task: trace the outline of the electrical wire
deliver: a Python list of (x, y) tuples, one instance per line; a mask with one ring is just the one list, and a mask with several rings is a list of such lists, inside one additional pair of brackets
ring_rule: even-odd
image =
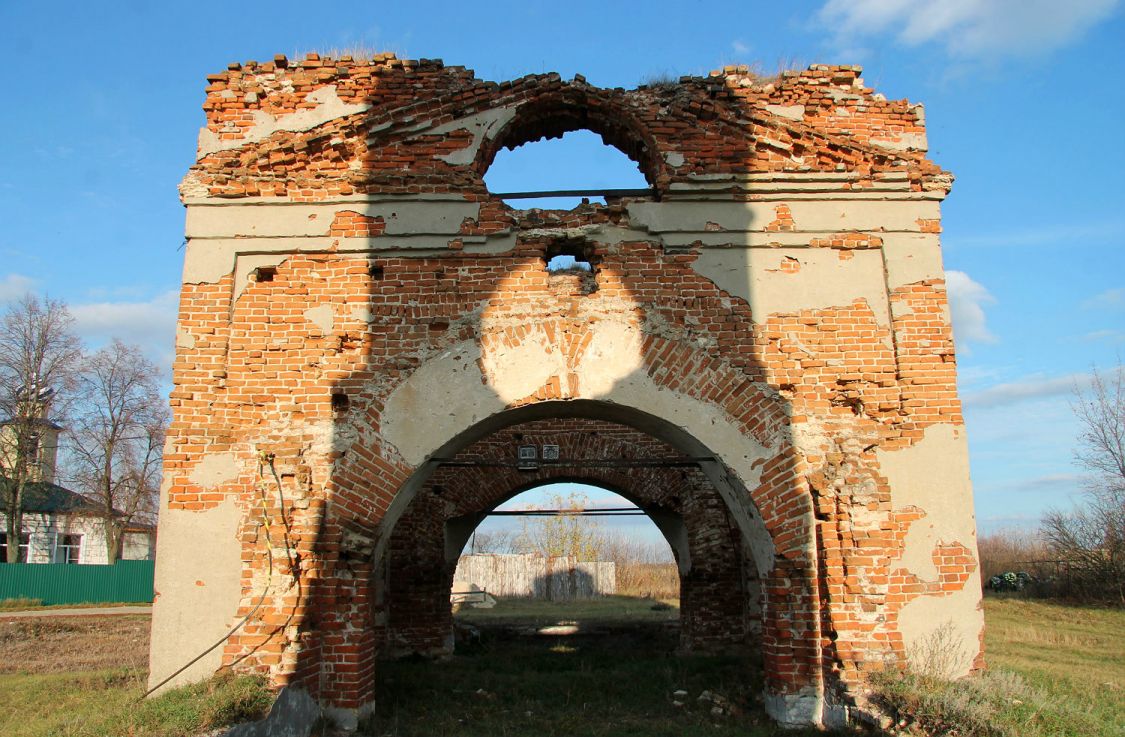
[[(271, 588), (274, 565), (272, 549), (271, 531), (263, 473), (263, 468), (268, 466), (271, 471), (277, 487), (278, 501), (284, 522), (284, 499), (282, 486), (275, 467), (275, 454), (261, 450), (258, 460), (258, 486), (262, 510), (262, 524), (266, 534), (267, 572), (266, 583), (256, 602), (245, 616), (217, 641), (157, 684), (146, 691), (140, 698), (141, 701), (165, 685), (223, 644), (249, 621), (262, 605)], [(288, 523), (284, 537), (286, 553), (290, 566), (290, 572), (296, 578), (298, 573), (294, 565), (288, 532)]]

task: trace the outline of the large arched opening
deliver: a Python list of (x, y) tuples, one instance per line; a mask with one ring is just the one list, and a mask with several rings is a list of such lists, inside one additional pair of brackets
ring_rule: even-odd
[(459, 556), (481, 522), (500, 505), (524, 491), (550, 483), (577, 482), (612, 490), (636, 504), (655, 524), (674, 554), (680, 579), (681, 619), (680, 648), (691, 652), (746, 649), (761, 629), (760, 574), (752, 550), (765, 551), (773, 544), (748, 498), (741, 512), (748, 524), (740, 529), (729, 506), (701, 466), (719, 463), (712, 454), (689, 455), (665, 440), (621, 422), (578, 415), (519, 421), (486, 434), (451, 454), (436, 457), (428, 478), (421, 482), (391, 530), (376, 567), (375, 621), (386, 622), (381, 653), (438, 655), (452, 652), (454, 644), (449, 594)]

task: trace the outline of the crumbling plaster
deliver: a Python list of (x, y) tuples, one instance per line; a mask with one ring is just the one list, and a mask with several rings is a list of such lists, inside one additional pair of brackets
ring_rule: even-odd
[[(181, 188), (189, 212), (172, 428), (161, 538), (153, 676), (246, 611), (262, 579), (261, 535), (246, 535), (253, 489), (244, 488), (259, 449), (276, 450), (288, 483), (301, 485), (291, 510), (320, 600), (265, 604), (261, 616), (281, 622), (314, 604), (321, 618), (268, 635), (254, 622), (256, 640), (231, 641), (180, 679), (200, 678), (226, 662), (304, 683), (341, 719), (352, 722), (372, 704), (370, 628), (386, 624), (382, 614), (369, 614), (370, 565), (383, 559), (389, 533), (436, 467), (433, 459), (518, 419), (588, 417), (627, 424), (695, 458), (737, 523), (761, 580), (767, 710), (785, 724), (838, 724), (866, 663), (913, 657), (948, 619), (966, 645), (960, 673), (977, 661), (980, 625), (971, 501), (940, 254), (939, 206), (952, 179), (926, 158), (921, 108), (872, 94), (852, 67), (814, 67), (765, 87), (737, 69), (679, 82), (675, 89), (604, 90), (542, 74), (501, 85), (480, 82), (467, 70), (379, 55), (375, 60), (248, 65), (211, 78), (199, 159)], [(515, 214), (489, 196), (480, 177), (496, 147), (571, 128), (595, 105), (598, 131), (640, 161), (659, 195), (565, 213)], [(552, 242), (581, 243), (618, 266), (597, 271), (593, 293), (539, 272)], [(870, 612), (860, 606), (851, 585), (878, 600), (898, 577), (923, 590)], [(817, 643), (836, 637), (852, 649), (837, 660)], [(843, 469), (830, 486), (811, 487), (829, 467)], [(208, 614), (196, 629), (184, 622), (201, 606)], [(905, 519), (892, 543), (872, 542)]]
[[(219, 641), (235, 622), (242, 595), (241, 582), (242, 547), (238, 533), (245, 513), (231, 499), (205, 511), (172, 510), (163, 502), (155, 557), (158, 562), (154, 584), (153, 631), (158, 634), (150, 639), (149, 684), (153, 686), (166, 678), (211, 644)], [(216, 671), (222, 663), (222, 648), (216, 648), (167, 683), (164, 690), (206, 678)], [(215, 470), (215, 464), (207, 464), (209, 486), (228, 479), (226, 468)], [(161, 497), (167, 498), (167, 487)]]

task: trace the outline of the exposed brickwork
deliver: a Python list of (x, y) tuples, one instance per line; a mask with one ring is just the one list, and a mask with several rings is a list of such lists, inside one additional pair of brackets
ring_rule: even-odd
[(394, 529), (386, 573), (387, 640), (394, 651), (430, 653), (446, 651), (451, 630), (449, 599), (455, 561), (447, 560), (443, 548), (446, 521), (485, 513), (522, 490), (547, 482), (574, 481), (594, 484), (621, 493), (645, 509), (672, 513), (682, 520), (687, 532), (690, 569), (682, 581), (682, 644), (687, 651), (725, 651), (746, 646), (749, 635), (758, 628), (759, 601), (755, 598), (756, 576), (744, 577), (744, 563), (737, 530), (723, 501), (697, 467), (577, 467), (566, 462), (641, 461), (665, 462), (685, 457), (681, 452), (646, 434), (624, 425), (585, 419), (522, 422), (475, 443), (451, 458), (457, 463), (486, 463), (511, 462), (513, 448), (522, 443), (559, 445), (563, 464), (543, 464), (538, 471), (524, 471), (492, 465), (444, 467), (435, 473)]
[[(436, 61), (405, 61), (384, 55), (368, 61), (319, 59), (240, 64), (210, 78), (199, 160), (185, 179), (189, 240), (179, 318), (162, 537), (204, 514), (234, 520), (241, 571), (239, 601), (210, 599), (230, 621), (255, 612), (222, 651), (223, 665), (268, 673), (275, 685), (299, 681), (335, 708), (356, 709), (372, 701), (377, 654), (393, 649), (434, 651), (448, 644), (450, 563), (443, 543), (449, 521), (483, 513), (530, 483), (570, 477), (604, 485), (683, 518), (692, 565), (683, 582), (684, 643), (706, 649), (754, 640), (762, 651), (768, 693), (789, 721), (826, 721), (825, 710), (850, 702), (865, 672), (902, 663), (911, 644), (898, 619), (963, 598), (977, 575), (971, 511), (949, 512), (942, 498), (969, 503), (961, 415), (939, 246), (937, 206), (951, 179), (926, 157), (921, 108), (873, 94), (853, 67), (816, 67), (766, 82), (739, 68), (635, 90), (606, 90), (548, 73), (497, 84)], [(513, 210), (487, 192), (482, 177), (499, 149), (581, 128), (592, 129), (637, 161), (658, 194), (561, 211)], [(450, 469), (434, 462), (438, 452), (460, 459), (510, 457), (517, 433), (559, 443), (566, 457), (592, 459), (700, 455), (710, 458), (691, 468), (478, 469)], [(559, 253), (581, 253), (593, 272), (550, 275), (545, 261)], [(157, 627), (178, 608), (215, 593), (203, 587), (157, 601)], [(175, 562), (159, 556), (158, 587), (175, 579)]]

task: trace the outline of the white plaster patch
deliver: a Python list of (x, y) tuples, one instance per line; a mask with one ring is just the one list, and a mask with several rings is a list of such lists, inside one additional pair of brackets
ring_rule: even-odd
[[(891, 325), (882, 257), (878, 250), (856, 250), (849, 259), (840, 259), (838, 250), (825, 248), (783, 249), (752, 249), (710, 249), (703, 251), (693, 264), (693, 268), (726, 292), (749, 302), (754, 322), (765, 323), (771, 315), (849, 306), (857, 299), (864, 300), (872, 312), (877, 324), (887, 327)], [(782, 270), (782, 263), (787, 259), (795, 259), (800, 266), (796, 272)]]
[[(901, 556), (891, 562), (891, 569), (903, 567), (923, 581), (934, 582), (939, 578), (932, 554), (937, 545), (959, 543), (976, 555), (975, 522), (965, 435), (963, 427), (943, 424), (927, 427), (923, 439), (910, 447), (892, 451), (876, 450), (880, 469), (890, 485), (893, 508), (898, 511), (914, 508), (925, 513), (924, 517), (913, 522), (907, 534)], [(949, 675), (958, 676), (967, 673), (979, 649), (979, 634), (983, 625), (983, 614), (980, 608), (980, 574), (978, 566), (960, 591), (944, 594), (920, 596), (910, 601), (899, 613), (899, 626), (910, 658), (925, 658), (939, 638), (951, 638), (956, 650)]]
[(482, 363), (488, 385), (505, 404), (527, 397), (541, 388), (554, 376), (562, 376), (566, 371), (566, 359), (559, 347), (549, 342), (541, 330), (514, 346), (506, 346), (495, 340), (482, 352)]
[[(919, 220), (931, 220), (940, 218), (939, 202), (927, 200), (853, 199), (811, 199), (794, 197), (785, 201), (802, 233), (873, 232), (920, 232)], [(763, 231), (776, 218), (776, 202), (669, 201), (665, 202), (632, 202), (627, 206), (632, 226), (656, 233), (707, 233), (707, 222), (717, 223), (725, 232)], [(786, 237), (786, 233), (767, 233), (774, 240)]]
[[(154, 685), (170, 675), (203, 649), (202, 643), (213, 643), (226, 633), (234, 621), (241, 596), (242, 546), (238, 536), (240, 513), (233, 501), (226, 501), (207, 511), (190, 511), (166, 508), (166, 493), (159, 520), (154, 588), (156, 596), (153, 609), (149, 684)], [(218, 670), (222, 660), (222, 648), (216, 648), (171, 681), (162, 690), (205, 679)]]
[(788, 105), (768, 104), (764, 108), (771, 113), (780, 117), (796, 121), (802, 121), (805, 116), (805, 106), (800, 104), (794, 105)]
[(189, 239), (201, 238), (214, 239), (224, 238), (243, 239), (251, 237), (272, 239), (255, 244), (257, 250), (275, 250), (279, 244), (270, 241), (297, 238), (327, 237), (337, 215), (346, 211), (384, 220), (385, 235), (414, 235), (429, 234), (458, 235), (464, 220), (479, 218), (480, 203), (443, 200), (416, 201), (376, 201), (368, 202), (311, 204), (271, 203), (190, 205), (187, 210), (185, 230)]
[(592, 326), (593, 335), (575, 370), (579, 378), (580, 392), (585, 396), (596, 398), (609, 395), (618, 381), (643, 368), (641, 332), (634, 327), (622, 322), (602, 321)]
[(944, 273), (938, 234), (907, 234), (897, 233), (884, 235), (883, 252), (884, 256), (888, 289), (892, 290), (907, 284), (914, 284), (925, 280), (944, 279)]
[(326, 85), (308, 94), (305, 100), (315, 103), (315, 107), (276, 117), (260, 110), (251, 111), (254, 123), (252, 127), (245, 131), (243, 137), (234, 139), (223, 139), (207, 128), (200, 129), (197, 160), (215, 152), (239, 148), (251, 143), (264, 140), (278, 131), (300, 132), (309, 130), (332, 120), (367, 111), (372, 106), (364, 103), (346, 104), (338, 97), (336, 85)]
[(686, 161), (682, 153), (671, 151), (663, 154), (665, 162), (670, 166), (674, 168), (680, 167)]
[(332, 332), (334, 321), (334, 314), (332, 305), (328, 304), (323, 304), (316, 307), (306, 309), (303, 314), (305, 319), (317, 326), (323, 334), (327, 335)]
[(474, 138), (468, 146), (436, 157), (453, 165), (465, 165), (473, 162), (485, 137), (494, 138), (497, 132), (515, 116), (517, 108), (513, 106), (494, 108), (440, 125), (424, 132), (425, 135), (440, 135), (462, 130), (468, 130)]
[(237, 479), (241, 471), (238, 457), (235, 453), (229, 452), (205, 453), (202, 459), (192, 470), (189, 476), (191, 482), (205, 488), (212, 488)]
[(196, 339), (194, 335), (183, 328), (179, 327), (176, 332), (175, 344), (177, 348), (191, 349), (195, 347)]
[(937, 580), (937, 573), (931, 553), (938, 544), (960, 543), (976, 553), (975, 520), (969, 472), (967, 446), (963, 427), (943, 424), (928, 427), (922, 440), (909, 447), (893, 451), (876, 450), (881, 473), (888, 479), (893, 507), (896, 511), (916, 507), (927, 515), (911, 524), (898, 565), (892, 562), (892, 567), (904, 567), (924, 581)]
[(391, 393), (385, 406), (380, 425), (383, 438), (397, 449), (401, 456), (411, 465), (418, 466), (443, 443), (480, 421), (504, 408), (505, 404), (485, 382), (479, 368), (480, 353), (475, 341), (465, 341), (429, 361), (416, 370)]
[(942, 596), (920, 596), (907, 603), (899, 612), (898, 621), (908, 659), (913, 667), (922, 671), (937, 670), (937, 675), (948, 678), (957, 678), (968, 674), (980, 649), (980, 634), (984, 627), (984, 615), (980, 604), (981, 594), (980, 574), (978, 569), (970, 576), (961, 590)]
[(354, 305), (350, 311), (350, 315), (354, 320), (365, 323), (369, 323), (373, 318), (374, 314), (368, 305)]
[(897, 151), (919, 151), (924, 152), (928, 150), (928, 145), (927, 138), (925, 133), (905, 133), (899, 133), (894, 139), (880, 138), (872, 138), (871, 143), (881, 148)]
[(186, 245), (182, 280), (184, 284), (217, 283), (225, 276), (229, 275), (235, 266), (236, 252), (231, 248), (223, 244), (217, 244), (189, 239)]

